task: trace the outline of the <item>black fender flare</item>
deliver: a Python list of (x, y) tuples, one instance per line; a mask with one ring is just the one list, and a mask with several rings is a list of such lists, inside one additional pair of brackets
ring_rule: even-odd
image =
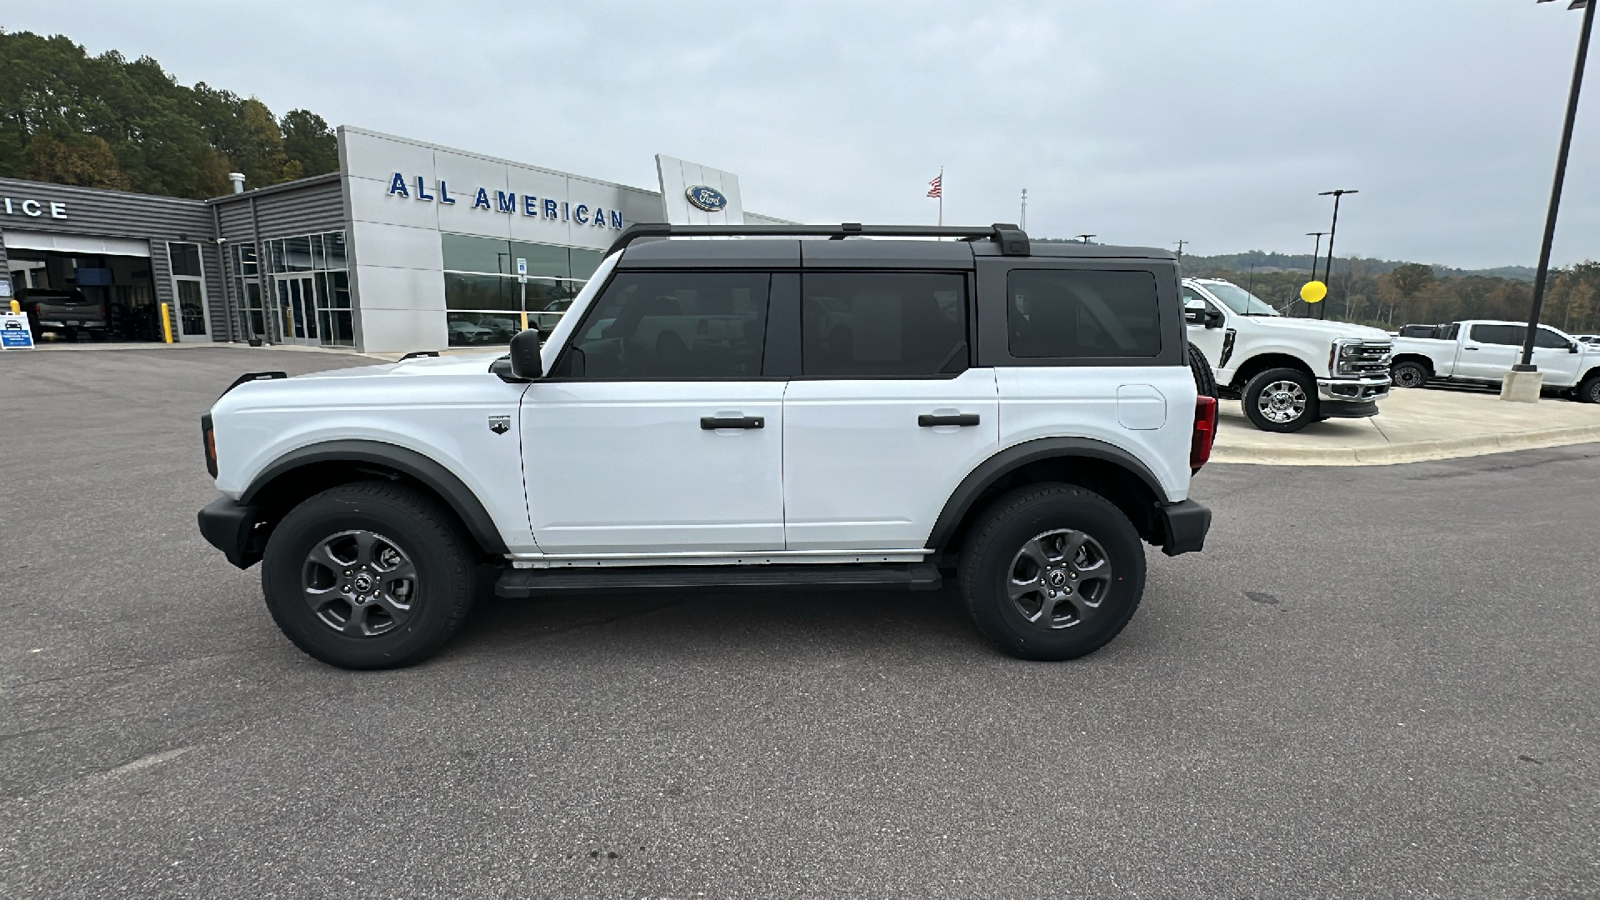
[(1152, 471), (1134, 455), (1112, 444), (1091, 438), (1069, 437), (1056, 437), (1031, 440), (1001, 450), (973, 469), (954, 490), (942, 509), (924, 546), (936, 550), (946, 543), (985, 490), (1009, 473), (1029, 464), (1053, 458), (1088, 458), (1110, 462), (1127, 470), (1146, 485), (1160, 504), (1171, 503), (1165, 490)]
[(368, 440), (336, 440), (309, 445), (286, 453), (261, 472), (240, 496), (240, 504), (250, 504), (261, 490), (276, 479), (302, 467), (327, 462), (366, 464), (393, 470), (414, 479), (442, 499), (462, 522), (478, 545), (487, 553), (504, 556), (508, 551), (501, 534), (479, 499), (455, 474), (438, 462), (420, 453), (398, 445)]

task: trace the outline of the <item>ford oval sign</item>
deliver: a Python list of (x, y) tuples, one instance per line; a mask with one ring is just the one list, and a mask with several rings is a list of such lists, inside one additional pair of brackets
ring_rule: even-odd
[(703, 211), (712, 212), (722, 211), (727, 205), (727, 198), (723, 193), (711, 187), (703, 185), (695, 185), (687, 188), (685, 192), (687, 198), (692, 205)]

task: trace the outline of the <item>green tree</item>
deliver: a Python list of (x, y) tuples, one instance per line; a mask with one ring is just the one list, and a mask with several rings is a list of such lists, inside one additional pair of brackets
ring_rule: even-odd
[(289, 159), (300, 164), (303, 176), (311, 176), (336, 171), (338, 167), (337, 141), (334, 131), (322, 117), (305, 109), (295, 109), (285, 114), (280, 123), (283, 135), (283, 147)]
[(109, 144), (100, 136), (89, 134), (71, 134), (62, 139), (47, 131), (35, 134), (27, 145), (25, 176), (33, 180), (88, 187), (127, 190), (132, 182), (127, 173), (122, 170)]

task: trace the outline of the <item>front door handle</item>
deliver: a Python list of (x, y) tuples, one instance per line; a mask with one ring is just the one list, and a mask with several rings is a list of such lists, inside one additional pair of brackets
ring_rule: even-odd
[(764, 418), (759, 416), (707, 416), (700, 419), (700, 427), (704, 430), (733, 429), (764, 429)]
[(979, 414), (951, 414), (947, 415), (923, 414), (918, 416), (918, 426), (923, 427), (954, 426), (967, 427), (979, 425), (980, 419)]

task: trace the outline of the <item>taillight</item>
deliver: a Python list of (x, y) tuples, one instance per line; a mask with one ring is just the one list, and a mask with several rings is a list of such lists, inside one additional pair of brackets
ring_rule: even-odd
[(212, 416), (208, 413), (201, 417), (203, 444), (207, 470), (211, 477), (215, 478), (218, 473), (218, 465)]
[(1195, 473), (1209, 461), (1216, 432), (1218, 411), (1217, 399), (1207, 396), (1201, 396), (1197, 398), (1191, 445), (1190, 470)]

